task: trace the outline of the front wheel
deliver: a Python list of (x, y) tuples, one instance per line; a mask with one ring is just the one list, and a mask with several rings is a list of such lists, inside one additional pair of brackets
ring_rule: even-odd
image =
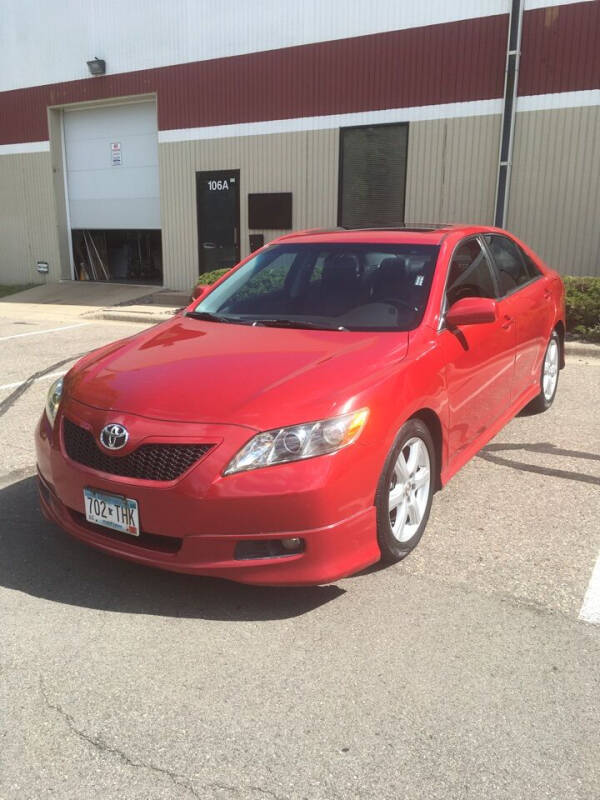
[(553, 403), (557, 391), (560, 363), (560, 340), (557, 332), (553, 331), (547, 346), (542, 366), (540, 380), (540, 393), (530, 404), (531, 410), (535, 412), (542, 412), (548, 410)]
[(425, 529), (430, 511), (436, 475), (436, 457), (434, 444), (429, 429), (421, 419), (411, 419), (402, 426), (386, 460), (378, 487), (376, 498), (377, 534), (383, 561), (389, 563), (397, 562), (407, 556), (417, 545)]

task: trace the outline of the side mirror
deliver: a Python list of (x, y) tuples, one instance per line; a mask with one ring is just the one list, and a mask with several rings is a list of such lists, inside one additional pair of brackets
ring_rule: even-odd
[(463, 298), (455, 302), (446, 313), (445, 321), (448, 328), (452, 329), (460, 326), (495, 322), (497, 317), (497, 312), (496, 301), (490, 298), (474, 297)]

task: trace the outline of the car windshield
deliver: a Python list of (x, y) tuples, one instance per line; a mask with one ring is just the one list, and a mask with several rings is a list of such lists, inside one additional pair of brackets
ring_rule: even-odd
[(420, 323), (426, 306), (438, 252), (438, 246), (410, 244), (286, 244), (266, 248), (251, 259), (200, 302), (191, 316), (218, 321), (285, 327), (314, 328), (338, 330), (411, 330)]

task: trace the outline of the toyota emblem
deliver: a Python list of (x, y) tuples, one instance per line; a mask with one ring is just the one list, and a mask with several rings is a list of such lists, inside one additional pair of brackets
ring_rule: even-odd
[(112, 450), (118, 450), (123, 448), (127, 443), (129, 434), (126, 428), (119, 424), (112, 423), (105, 426), (100, 433), (100, 443), (106, 448)]

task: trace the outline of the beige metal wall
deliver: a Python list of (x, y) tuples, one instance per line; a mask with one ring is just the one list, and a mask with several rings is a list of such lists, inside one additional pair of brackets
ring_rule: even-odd
[(61, 277), (52, 175), (51, 156), (49, 152), (0, 155), (0, 283), (23, 284), (41, 282), (45, 279), (36, 271), (36, 260), (48, 261), (51, 268), (47, 280), (57, 280)]
[(600, 276), (600, 106), (517, 113), (508, 217), (508, 228), (527, 242), (548, 264), (564, 274)]
[(492, 225), (493, 220), (501, 120), (501, 115), (482, 116), (414, 122), (409, 125), (409, 139), (405, 215), (406, 222), (466, 222)]
[[(293, 192), (293, 228), (336, 226), (337, 221), (339, 128), (324, 130), (159, 144), (159, 157), (165, 286), (187, 290), (195, 282), (198, 264), (195, 173), (202, 170), (240, 169), (241, 255), (248, 253), (247, 193), (287, 191)], [(531, 245), (549, 264), (567, 275), (600, 275), (600, 107), (549, 110), (517, 113), (508, 227)], [(407, 222), (444, 221), (492, 223), (501, 117), (497, 115), (410, 123), (405, 217)], [(0, 283), (29, 283), (43, 280), (34, 267), (37, 259), (50, 262), (49, 281), (69, 276), (68, 249), (58, 117), (51, 121), (53, 152), (0, 155)], [(281, 232), (263, 231), (267, 242)]]
[[(195, 282), (198, 272), (198, 254), (195, 174), (198, 171), (240, 169), (240, 216), (242, 257), (249, 252), (247, 195), (256, 192), (293, 192), (293, 229), (336, 225), (337, 219), (339, 130), (323, 130), (159, 144), (161, 207), (165, 286), (187, 290)], [(264, 233), (266, 242), (278, 236), (281, 231), (259, 231)]]

